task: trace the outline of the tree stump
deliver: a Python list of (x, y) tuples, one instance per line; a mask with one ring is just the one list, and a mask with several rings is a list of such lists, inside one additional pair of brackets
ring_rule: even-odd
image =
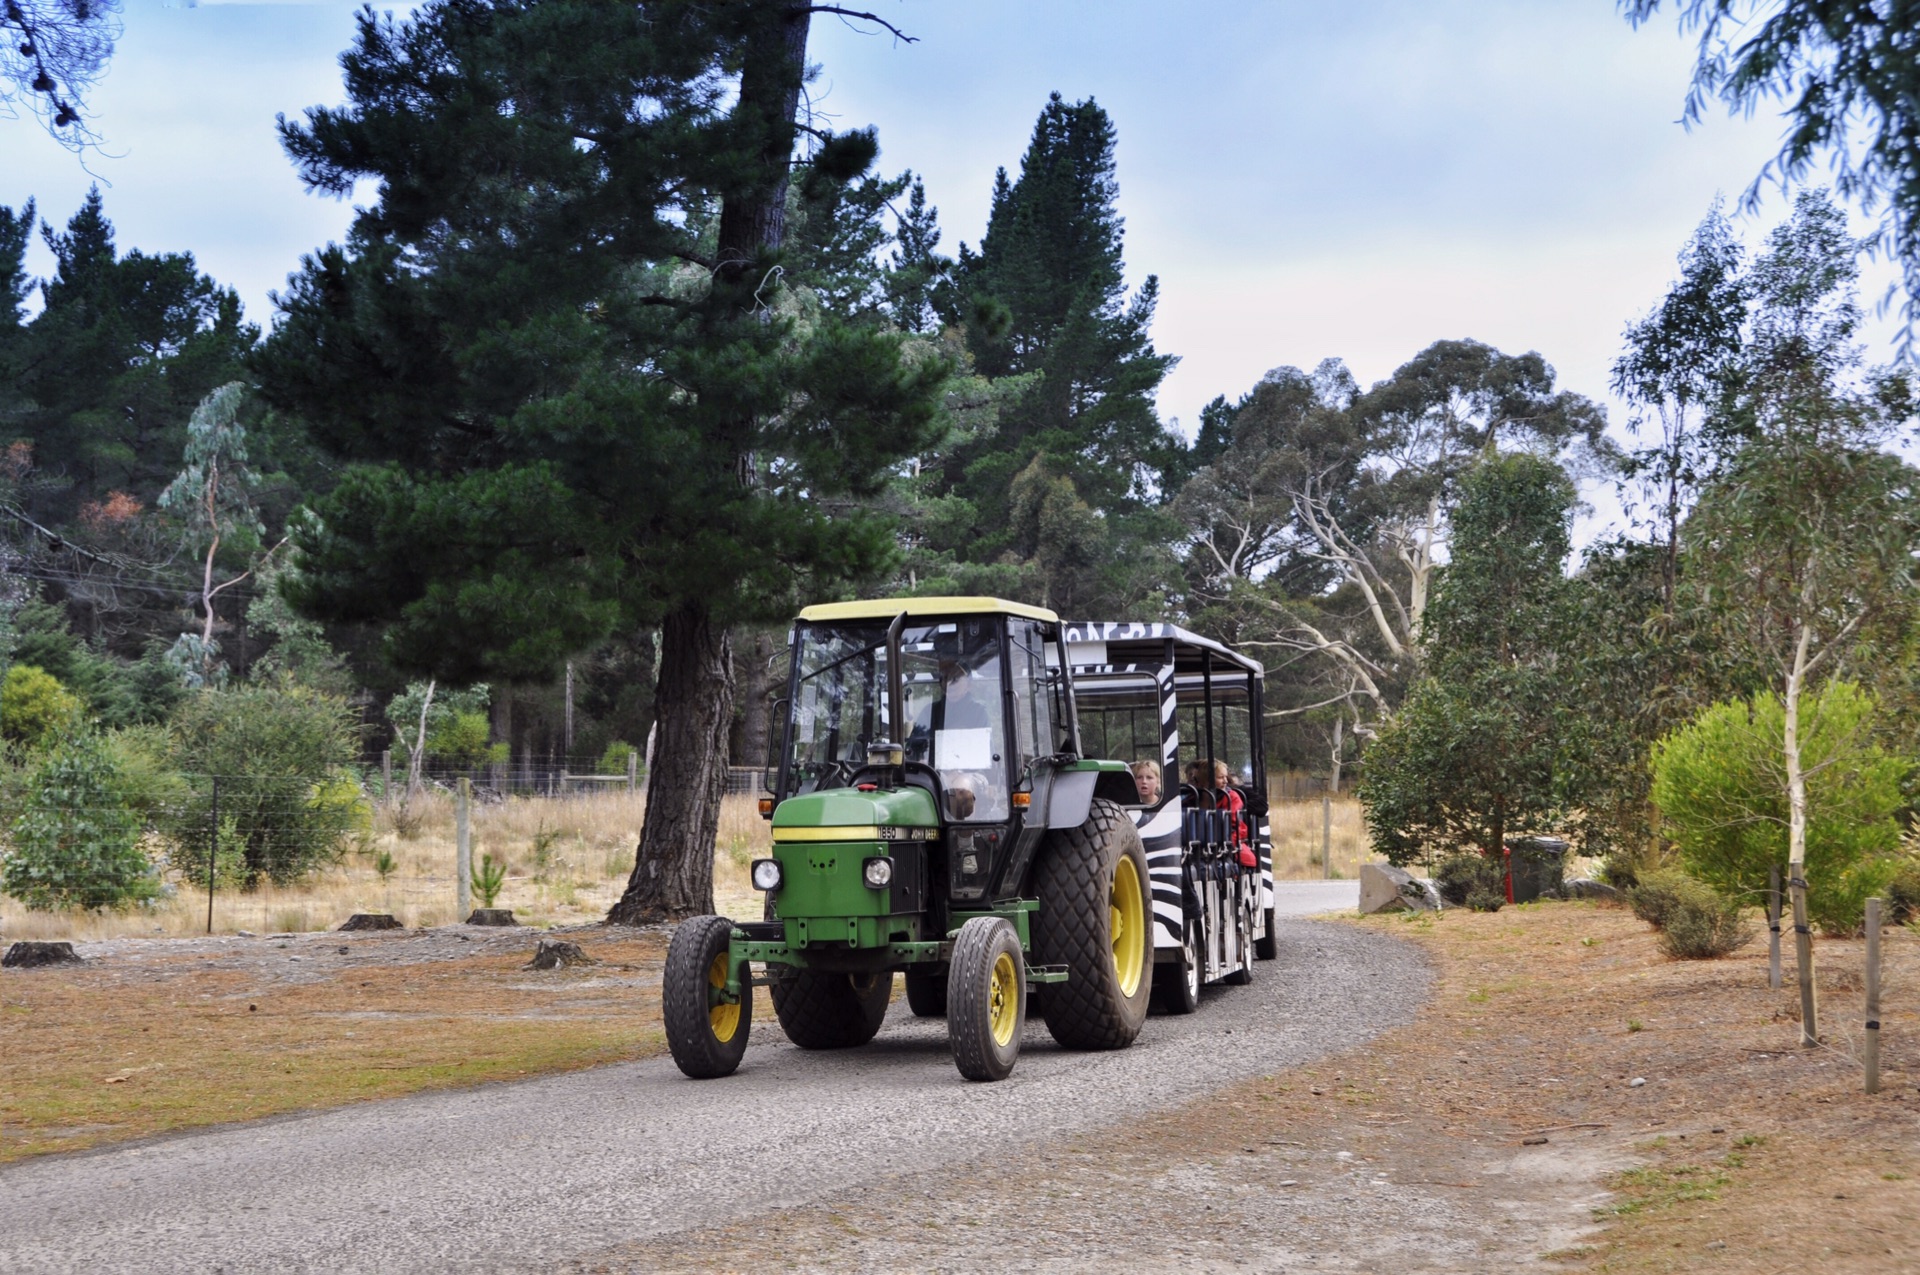
[(370, 931), (398, 929), (402, 928), (401, 923), (390, 914), (371, 914), (362, 913), (353, 915), (337, 928), (342, 932), (353, 931)]
[(511, 909), (489, 908), (480, 908), (474, 910), (466, 920), (466, 924), (477, 926), (512, 927), (518, 924)]
[(35, 968), (60, 965), (78, 965), (84, 963), (84, 959), (74, 952), (71, 942), (20, 941), (11, 945), (0, 962), (0, 967), (13, 968)]
[(595, 963), (594, 959), (586, 955), (579, 945), (571, 942), (540, 940), (535, 953), (526, 968), (536, 970), (550, 970), (577, 965)]

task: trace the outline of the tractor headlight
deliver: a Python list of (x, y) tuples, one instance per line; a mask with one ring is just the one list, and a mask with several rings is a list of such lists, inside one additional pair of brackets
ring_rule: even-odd
[(770, 891), (779, 888), (782, 878), (781, 863), (775, 859), (757, 859), (751, 863), (751, 877), (753, 885), (757, 890)]
[(887, 887), (893, 879), (893, 863), (889, 857), (873, 857), (865, 860), (863, 866), (863, 879), (870, 888), (879, 889)]

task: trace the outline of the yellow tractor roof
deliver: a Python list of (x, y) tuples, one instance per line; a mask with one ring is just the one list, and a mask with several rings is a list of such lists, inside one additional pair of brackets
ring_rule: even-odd
[(821, 604), (803, 608), (797, 618), (803, 622), (826, 622), (873, 619), (890, 619), (903, 612), (911, 616), (956, 616), (986, 614), (1003, 614), (1057, 623), (1059, 617), (1050, 610), (997, 598), (981, 596), (933, 596), (853, 601)]

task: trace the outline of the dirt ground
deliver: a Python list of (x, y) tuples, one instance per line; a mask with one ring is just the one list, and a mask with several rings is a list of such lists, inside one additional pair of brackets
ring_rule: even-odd
[[(84, 945), (86, 965), (0, 972), (0, 1162), (195, 1127), (646, 1057), (663, 1049), (657, 994), (667, 935), (663, 928), (536, 932), (460, 926), (430, 930), (176, 939), (117, 939)], [(574, 939), (597, 963), (543, 972), (524, 968), (540, 937)]]
[[(1866, 1097), (1851, 1053), (1860, 1032), (1861, 942), (1820, 942), (1826, 1047), (1800, 1050), (1791, 990), (1767, 990), (1764, 942), (1721, 962), (1671, 963), (1629, 912), (1586, 904), (1547, 904), (1500, 912), (1354, 922), (1422, 942), (1441, 973), (1434, 1002), (1414, 1025), (1317, 1067), (1276, 1074), (1127, 1128), (991, 1162), (972, 1161), (799, 1209), (771, 1211), (721, 1229), (691, 1229), (580, 1264), (586, 1271), (779, 1268), (852, 1270), (1137, 1269), (1375, 1271), (1507, 1271), (1887, 1272), (1920, 1270), (1920, 996), (1920, 940), (1903, 930), (1887, 939), (1883, 1093)], [(1311, 976), (1264, 967), (1262, 977)]]

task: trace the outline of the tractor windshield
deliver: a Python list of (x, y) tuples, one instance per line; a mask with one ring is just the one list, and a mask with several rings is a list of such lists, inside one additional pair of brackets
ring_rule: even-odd
[[(1007, 818), (1009, 793), (1000, 624), (996, 616), (907, 625), (901, 640), (907, 760), (927, 764), (939, 772), (948, 818), (963, 821)], [(800, 629), (788, 756), (788, 791), (799, 792), (843, 786), (867, 760), (867, 744), (887, 736), (890, 718), (885, 624), (807, 624)]]

